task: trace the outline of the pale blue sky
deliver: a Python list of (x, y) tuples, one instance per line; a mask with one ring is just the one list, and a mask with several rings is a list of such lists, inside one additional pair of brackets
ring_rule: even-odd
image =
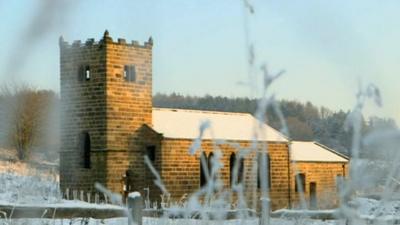
[[(10, 1), (0, 0), (0, 83), (7, 81), (23, 81), (41, 88), (59, 90), (59, 59), (58, 38), (61, 34), (69, 42), (91, 38), (100, 39), (105, 29), (109, 30), (111, 36), (115, 39), (119, 37), (131, 40), (145, 41), (152, 35), (155, 41), (153, 62), (154, 92), (170, 93), (174, 92), (193, 95), (251, 96), (249, 88), (237, 84), (248, 80), (248, 71), (246, 53), (243, 4), (241, 0), (208, 0), (190, 1), (186, 0), (100, 1), (96, 0), (76, 1), (29, 0), (21, 1)], [(367, 113), (394, 117), (400, 123), (400, 108), (398, 104), (400, 77), (399, 61), (400, 55), (400, 1), (355, 1), (339, 0), (335, 1), (249, 0), (254, 6), (256, 13), (248, 18), (250, 40), (254, 42), (256, 55), (256, 69), (263, 63), (267, 63), (271, 71), (287, 70), (286, 74), (274, 84), (273, 89), (279, 98), (308, 101), (334, 109), (350, 109), (355, 102), (354, 97), (359, 79), (366, 83), (372, 82), (380, 87), (385, 108), (367, 107)]]

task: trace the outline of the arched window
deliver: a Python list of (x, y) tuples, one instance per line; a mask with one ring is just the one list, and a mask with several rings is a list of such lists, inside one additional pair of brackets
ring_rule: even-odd
[(257, 156), (258, 163), (258, 167), (257, 186), (259, 188), (261, 188), (261, 180), (264, 176), (267, 182), (268, 187), (271, 188), (271, 166), (270, 157), (268, 153), (266, 156), (266, 167), (268, 171), (261, 171), (262, 167), (261, 168), (262, 159), (261, 154), (263, 153), (258, 153)]
[(236, 161), (236, 157), (235, 153), (232, 153), (230, 157), (230, 181), (231, 187), (233, 184), (234, 169), (235, 161)]
[(214, 155), (213, 152), (211, 152), (208, 157), (207, 163), (208, 169), (210, 176), (211, 176), (213, 165), (212, 166), (213, 162), (212, 163)]
[(238, 166), (238, 183), (242, 183), (244, 179), (244, 158), (240, 158), (240, 160)]
[(206, 183), (206, 177), (205, 172), (206, 174), (205, 167), (204, 169), (203, 165), (207, 165), (208, 163), (207, 157), (205, 153), (203, 151), (200, 156), (200, 161), (199, 159), (200, 165), (200, 187), (203, 187)]
[(91, 168), (91, 143), (90, 136), (88, 132), (82, 132), (80, 136), (80, 148), (82, 155), (82, 167), (85, 168)]
[[(239, 183), (243, 182), (244, 174), (244, 158), (241, 158), (240, 161), (237, 166), (238, 166), (237, 173), (237, 183)], [(231, 186), (233, 183), (234, 169), (237, 159), (237, 158), (235, 154), (236, 153), (232, 153), (230, 157), (230, 180)]]

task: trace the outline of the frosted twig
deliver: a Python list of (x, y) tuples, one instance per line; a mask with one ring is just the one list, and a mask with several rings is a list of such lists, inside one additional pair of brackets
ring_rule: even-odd
[(3, 211), (0, 211), (0, 215), (1, 214), (5, 217), (3, 218), (7, 220), (7, 213)]
[(53, 225), (55, 225), (55, 217), (57, 209), (58, 208), (54, 208), (53, 215), (52, 214)]
[(197, 138), (194, 141), (191, 146), (189, 150), (190, 155), (194, 155), (196, 153), (197, 149), (199, 149), (201, 148), (201, 144), (203, 136), (204, 136), (204, 131), (205, 133), (206, 129), (210, 128), (210, 121), (208, 120), (204, 120), (206, 121), (202, 121), (199, 127), (199, 134)]
[(163, 182), (160, 176), (156, 170), (153, 166), (150, 160), (146, 154), (144, 157), (144, 159), (145, 163), (148, 167), (155, 177), (154, 183), (159, 187), (163, 194), (170, 195), (170, 194), (163, 183)]
[(45, 209), (40, 218), (43, 219), (43, 218), (47, 213), (47, 209)]
[(272, 96), (272, 100), (274, 100), (271, 102), (275, 113), (278, 117), (281, 127), (280, 131), (285, 135), (288, 137), (290, 137), (290, 135), (288, 127), (285, 119), (280, 107), (277, 103), (274, 98), (274, 96)]
[(266, 97), (266, 92), (271, 84), (277, 79), (285, 73), (285, 70), (282, 70), (277, 73), (274, 75), (270, 74), (268, 70), (267, 65), (264, 63), (260, 68), (263, 74), (264, 84), (263, 88), (264, 92), (264, 97)]
[(114, 193), (109, 190), (99, 183), (95, 183), (95, 187), (98, 191), (102, 192), (105, 196), (108, 196), (111, 202), (112, 203), (118, 205), (123, 205), (122, 200), (122, 196), (120, 194)]

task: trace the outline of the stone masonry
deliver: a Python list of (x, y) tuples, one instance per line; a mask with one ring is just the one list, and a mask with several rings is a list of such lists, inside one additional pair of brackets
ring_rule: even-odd
[[(168, 190), (173, 190), (172, 197), (177, 200), (185, 194), (196, 192), (200, 187), (200, 150), (194, 156), (188, 155), (188, 150), (194, 140), (182, 139), (163, 139), (162, 143), (161, 170), (161, 176)], [(271, 183), (270, 194), (272, 202), (273, 209), (288, 207), (288, 188), (289, 184), (288, 175), (289, 171), (288, 162), (288, 143), (274, 143), (270, 142), (268, 146), (269, 155), (271, 159)], [(234, 143), (239, 144), (240, 148), (225, 144), (217, 146), (223, 153), (221, 160), (223, 166), (220, 172), (220, 178), (223, 182), (225, 188), (230, 188), (230, 155), (233, 153), (237, 154), (238, 149), (243, 149), (250, 148), (251, 141), (242, 141)], [(258, 183), (251, 174), (252, 163), (255, 158), (253, 154), (245, 158), (244, 167), (246, 175), (244, 181), (246, 188), (246, 193), (250, 193), (250, 191)], [(214, 149), (214, 143), (210, 140), (203, 140), (201, 147), (208, 157)], [(250, 199), (250, 195), (246, 195)]]
[[(139, 137), (144, 131), (144, 124), (151, 125), (152, 111), (152, 38), (142, 46), (138, 42), (127, 43), (121, 38), (115, 43), (106, 31), (102, 39), (96, 43), (92, 38), (82, 45), (79, 40), (70, 45), (60, 38), (60, 73), (61, 85), (62, 119), (60, 167), (61, 189), (67, 188), (90, 191), (94, 189), (94, 183), (99, 182), (113, 191), (120, 192), (122, 185), (122, 178), (128, 169), (137, 174), (134, 181), (137, 188), (143, 188), (145, 184), (143, 156), (143, 150), (144, 138)], [(83, 168), (82, 159), (84, 155), (80, 138), (82, 133), (88, 133), (90, 145), (89, 154), (90, 168)], [(125, 66), (134, 66), (135, 82), (125, 81)]]
[[(145, 188), (149, 188), (151, 200), (160, 202), (161, 191), (153, 182), (154, 176), (144, 163), (144, 155), (151, 157), (152, 163), (160, 175), (166, 187), (171, 193), (172, 199), (180, 199), (183, 195), (192, 193), (200, 189), (200, 150), (193, 155), (187, 153), (194, 140), (164, 138), (162, 134), (156, 132), (152, 127), (152, 55), (153, 41), (150, 37), (143, 45), (135, 41), (128, 43), (123, 39), (113, 40), (106, 31), (99, 42), (89, 39), (84, 43), (77, 41), (70, 44), (60, 38), (60, 75), (62, 108), (61, 125), (60, 178), (61, 189), (80, 190), (95, 192), (94, 185), (97, 181), (112, 191), (119, 193), (126, 191), (138, 191), (145, 195)], [(286, 208), (298, 205), (299, 197), (295, 190), (295, 168), (306, 177), (305, 194), (307, 200), (310, 182), (315, 182), (319, 197), (336, 189), (336, 176), (347, 176), (347, 164), (340, 163), (308, 162), (298, 162), (295, 167), (289, 158), (289, 142), (262, 142), (257, 145), (267, 145), (270, 162), (270, 196), (272, 209)], [(230, 189), (230, 157), (233, 153), (237, 154), (238, 149), (228, 144), (221, 144), (217, 147), (224, 153), (220, 161), (223, 165), (219, 175), (225, 188)], [(244, 159), (244, 176), (243, 180), (247, 196), (252, 189), (259, 192), (256, 179), (249, 174), (257, 155), (251, 154)], [(203, 140), (201, 148), (208, 157), (216, 146), (214, 140)], [(235, 141), (235, 144), (241, 149), (251, 148), (252, 140)], [(335, 204), (335, 199), (325, 200), (321, 198), (317, 204), (329, 207)], [(153, 151), (153, 155), (149, 155), (149, 149)]]
[(314, 182), (316, 184), (317, 204), (317, 208), (323, 208), (321, 209), (337, 207), (338, 206), (337, 185), (338, 179), (344, 178), (348, 176), (348, 167), (347, 163), (333, 162), (291, 162), (291, 175), (290, 179), (291, 198), (293, 203), (292, 207), (300, 207), (300, 195), (295, 189), (295, 176), (297, 173), (301, 173), (305, 174), (304, 193), (304, 197), (307, 208), (310, 206), (310, 183)]

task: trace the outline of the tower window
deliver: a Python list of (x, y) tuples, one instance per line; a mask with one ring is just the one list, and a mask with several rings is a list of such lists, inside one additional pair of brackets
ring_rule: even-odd
[(91, 168), (91, 143), (90, 136), (88, 132), (84, 132), (80, 134), (80, 148), (82, 156), (82, 164), (81, 164), (83, 168)]
[(124, 79), (129, 82), (135, 82), (136, 80), (136, 70), (134, 65), (125, 65), (124, 67), (124, 71), (123, 76), (124, 74)]
[(78, 74), (78, 80), (81, 81), (89, 81), (91, 78), (91, 74), (90, 67), (89, 65), (83, 66), (85, 65), (81, 65), (80, 67), (79, 65)]
[(90, 72), (90, 68), (91, 67), (87, 66), (85, 68), (85, 79), (86, 81), (90, 80), (91, 76)]
[(147, 146), (146, 149), (146, 154), (150, 161), (153, 162), (155, 161), (156, 157), (156, 146), (152, 145), (151, 146)]

